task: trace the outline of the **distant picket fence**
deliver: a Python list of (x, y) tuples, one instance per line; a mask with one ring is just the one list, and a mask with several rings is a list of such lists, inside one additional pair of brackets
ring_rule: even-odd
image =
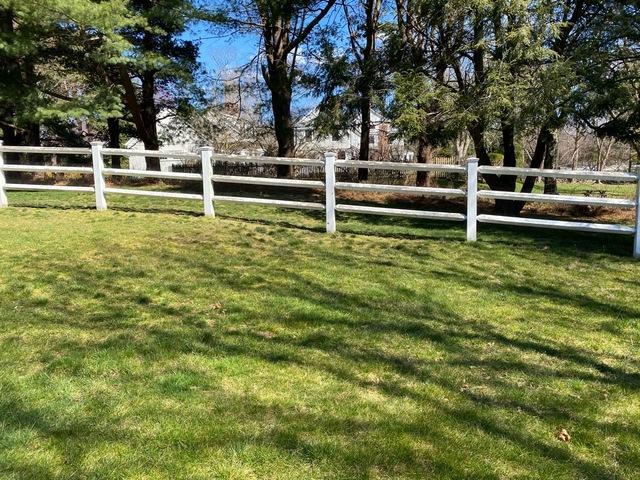
[[(466, 240), (475, 242), (479, 223), (618, 234), (634, 236), (633, 256), (640, 259), (640, 167), (635, 173), (601, 172), (570, 170), (545, 170), (526, 168), (479, 166), (477, 158), (469, 158), (466, 165), (444, 164), (427, 164), (349, 160), (338, 160), (335, 153), (326, 153), (323, 160), (217, 154), (209, 147), (202, 148), (198, 154), (104, 148), (101, 142), (93, 142), (90, 148), (24, 147), (4, 146), (0, 143), (0, 208), (8, 205), (6, 190), (91, 192), (95, 194), (97, 211), (108, 209), (107, 194), (137, 195), (202, 201), (205, 216), (215, 216), (215, 204), (220, 201), (264, 205), (286, 208), (324, 211), (326, 216), (326, 232), (333, 233), (337, 231), (336, 212), (417, 218), (421, 219), (466, 222)], [(511, 192), (478, 189), (478, 176), (482, 174), (590, 180), (613, 182), (631, 182), (636, 184), (636, 199), (603, 198)], [(478, 199), (508, 200), (635, 209), (635, 226), (586, 222), (513, 217), (478, 213)], [(336, 193), (340, 190), (454, 198), (466, 198), (466, 214), (449, 212), (394, 208), (336, 203)], [(336, 171), (345, 168), (415, 172), (419, 171), (456, 174), (466, 178), (466, 188), (449, 188), (346, 182), (336, 181)], [(284, 187), (321, 190), (325, 191), (325, 203), (221, 195), (215, 194), (213, 186), (217, 183)], [(238, 175), (219, 175), (212, 172), (215, 161), (242, 164), (288, 165), (321, 169), (324, 173), (323, 180), (309, 180)], [(134, 154), (140, 156), (200, 161), (200, 173), (170, 172), (107, 168), (103, 159), (108, 156), (126, 156)], [(114, 176), (141, 177), (202, 182), (203, 194), (112, 187), (106, 187), (105, 178)], [(44, 185), (7, 183), (5, 172), (44, 172), (85, 174), (93, 177), (93, 186)], [(92, 156), (92, 167), (9, 164), (4, 162), (4, 153), (25, 153)]]

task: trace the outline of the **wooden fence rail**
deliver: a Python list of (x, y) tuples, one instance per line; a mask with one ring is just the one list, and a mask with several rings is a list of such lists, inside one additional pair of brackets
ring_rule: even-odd
[[(107, 210), (107, 194), (140, 195), (203, 201), (204, 216), (215, 217), (215, 202), (246, 203), (296, 209), (324, 210), (326, 215), (326, 231), (333, 234), (337, 229), (336, 212), (340, 212), (465, 222), (467, 241), (476, 241), (478, 223), (533, 227), (630, 235), (634, 236), (633, 256), (640, 259), (640, 167), (633, 173), (601, 172), (562, 170), (542, 170), (526, 168), (479, 166), (477, 158), (470, 158), (465, 166), (445, 164), (426, 164), (337, 160), (335, 153), (326, 153), (323, 160), (267, 157), (254, 157), (217, 154), (209, 147), (202, 148), (198, 154), (151, 151), (134, 151), (104, 148), (101, 142), (92, 142), (91, 149), (73, 148), (3, 146), (0, 141), (0, 208), (8, 205), (6, 190), (94, 192), (97, 210)], [(629, 182), (637, 184), (635, 199), (611, 199), (564, 195), (478, 190), (478, 176), (482, 174), (596, 180), (612, 182)], [(477, 203), (479, 198), (575, 205), (600, 206), (635, 209), (635, 226), (584, 222), (526, 218), (484, 214), (478, 215)], [(336, 190), (346, 190), (466, 198), (466, 214), (458, 213), (379, 207), (336, 203)], [(460, 175), (466, 178), (466, 188), (443, 188), (382, 184), (369, 184), (336, 181), (336, 172), (348, 168), (365, 168), (373, 170), (443, 172)], [(324, 181), (213, 174), (215, 162), (298, 166), (320, 168), (324, 174)], [(324, 190), (325, 203), (316, 202), (218, 195), (213, 192), (215, 183), (226, 183)], [(104, 156), (140, 155), (201, 161), (201, 173), (163, 172), (105, 168)], [(202, 182), (203, 194), (106, 187), (105, 179), (110, 176), (145, 177)], [(93, 187), (7, 183), (4, 172), (69, 173), (93, 176)], [(92, 156), (92, 167), (48, 166), (8, 164), (4, 163), (4, 153), (30, 153)]]

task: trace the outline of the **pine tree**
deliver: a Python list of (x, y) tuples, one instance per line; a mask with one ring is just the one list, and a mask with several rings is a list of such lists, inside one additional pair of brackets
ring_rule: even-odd
[[(41, 136), (40, 127), (43, 122), (69, 123), (69, 119), (105, 117), (119, 110), (118, 90), (102, 85), (88, 85), (80, 64), (87, 62), (107, 63), (120, 57), (127, 44), (115, 31), (131, 22), (124, 0), (113, 0), (97, 2), (89, 0), (52, 0), (45, 3), (34, 0), (0, 0), (0, 124), (4, 141), (9, 144), (39, 145)], [(87, 50), (87, 46), (98, 43), (100, 47)]]

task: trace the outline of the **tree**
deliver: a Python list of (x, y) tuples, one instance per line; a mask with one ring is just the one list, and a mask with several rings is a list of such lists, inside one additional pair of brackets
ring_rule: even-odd
[[(396, 75), (394, 85), (394, 95), (390, 110), (395, 126), (402, 137), (418, 145), (417, 159), (418, 163), (430, 163), (434, 149), (445, 145), (455, 139), (460, 129), (459, 119), (453, 111), (452, 98), (448, 91), (437, 84), (421, 73), (405, 73)], [(418, 171), (416, 181), (417, 186), (423, 186), (427, 184), (427, 172)]]
[[(324, 29), (319, 50), (319, 68), (311, 77), (310, 83), (321, 98), (316, 124), (320, 131), (333, 133), (348, 130), (355, 123), (359, 124), (360, 136), (358, 155), (359, 160), (370, 160), (371, 112), (375, 104), (381, 105), (386, 82), (384, 66), (379, 54), (378, 35), (382, 25), (383, 0), (346, 0), (341, 3), (344, 24)], [(366, 180), (368, 176), (368, 169), (358, 169), (358, 180)], [(335, 35), (336, 28), (344, 29), (347, 39)]]
[[(144, 21), (121, 30), (122, 35), (132, 47), (116, 66), (103, 65), (102, 69), (108, 82), (121, 86), (123, 94), (122, 98), (128, 114), (124, 118), (131, 121), (135, 127), (136, 133), (147, 150), (158, 150), (160, 146), (157, 129), (157, 125), (160, 115), (173, 115), (176, 111), (189, 108), (192, 103), (198, 101), (201, 95), (195, 80), (199, 72), (200, 67), (197, 60), (198, 48), (193, 42), (181, 38), (195, 14), (191, 0), (130, 0), (130, 9)], [(148, 170), (160, 170), (160, 158), (148, 157), (146, 161)], [(117, 135), (118, 129), (113, 118), (110, 123), (112, 135)]]
[(587, 125), (601, 138), (609, 137), (628, 144), (633, 148), (640, 160), (640, 4), (636, 2), (614, 2), (607, 14), (600, 19), (589, 42), (589, 62), (585, 62), (582, 72), (581, 88), (579, 92), (582, 101), (577, 102), (576, 113), (577, 120)]
[[(517, 163), (517, 147), (519, 140), (535, 131), (536, 145), (529, 164), (533, 169), (554, 165), (556, 132), (572, 118), (577, 100), (577, 87), (592, 61), (592, 49), (602, 50), (607, 43), (600, 26), (616, 2), (580, 0), (537, 1), (501, 0), (489, 2), (482, 0), (452, 0), (448, 1), (398, 0), (398, 44), (407, 51), (406, 55), (439, 90), (455, 98), (453, 110), (462, 115), (481, 165), (491, 165), (491, 149), (500, 150), (503, 166), (514, 167)], [(492, 190), (516, 191), (516, 176), (484, 175)], [(524, 202), (496, 201), (496, 210), (507, 213), (520, 213)], [(535, 182), (535, 177), (527, 177), (521, 191), (530, 193)], [(442, 107), (437, 102), (423, 108), (432, 115)], [(498, 132), (500, 141), (492, 145), (492, 132)]]
[[(259, 39), (259, 50), (254, 60), (258, 62), (262, 76), (270, 93), (275, 134), (278, 145), (278, 157), (292, 157), (295, 153), (295, 139), (292, 112), (292, 97), (294, 85), (299, 76), (299, 63), (301, 50), (312, 32), (333, 8), (337, 0), (232, 0), (218, 3), (210, 12), (209, 17), (216, 28), (221, 28), (227, 32), (248, 33), (257, 35)], [(290, 166), (280, 165), (277, 170), (279, 176), (288, 176), (291, 172)]]
[[(77, 119), (105, 117), (118, 110), (117, 92), (103, 84), (87, 89), (85, 72), (77, 66), (80, 61), (107, 63), (120, 56), (126, 47), (126, 42), (115, 32), (116, 28), (130, 24), (133, 20), (128, 16), (124, 0), (113, 0), (97, 2), (89, 0), (51, 0), (45, 5), (35, 0), (0, 0), (0, 124), (4, 141), (8, 144), (39, 145), (41, 135), (41, 123), (46, 122), (60, 126), (77, 124)], [(97, 37), (105, 37), (100, 47), (88, 52), (84, 48)]]
[[(452, 56), (463, 47), (463, 28), (465, 16), (454, 10), (449, 11), (447, 3), (442, 1), (410, 0), (396, 0), (396, 25), (390, 34), (386, 53), (389, 63), (394, 71), (394, 90), (391, 108), (392, 117), (401, 135), (418, 145), (417, 163), (430, 163), (434, 149), (455, 139), (464, 127), (464, 119), (457, 110), (456, 99), (459, 94), (451, 84), (449, 70)], [(417, 172), (416, 185), (425, 185), (428, 179), (427, 172)]]

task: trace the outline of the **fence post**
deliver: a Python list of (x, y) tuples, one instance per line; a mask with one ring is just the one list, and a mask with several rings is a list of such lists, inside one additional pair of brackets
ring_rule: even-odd
[[(4, 172), (2, 168), (4, 165), (4, 153), (0, 150), (0, 208), (8, 207), (8, 200), (6, 194), (5, 186), (6, 182), (6, 178)], [(3, 145), (3, 141), (0, 139), (0, 147)]]
[(201, 168), (203, 184), (204, 215), (210, 217), (215, 217), (214, 204), (214, 191), (212, 182), (213, 178), (212, 157), (213, 151), (212, 147), (204, 147), (200, 150), (201, 162)]
[(477, 240), (477, 201), (478, 179), (478, 158), (472, 157), (467, 160), (467, 213), (466, 217), (467, 227), (467, 241), (473, 242)]
[(91, 149), (93, 168), (94, 186), (96, 202), (96, 209), (99, 211), (107, 210), (107, 203), (105, 195), (105, 189), (106, 187), (103, 173), (104, 165), (102, 150), (103, 142), (91, 142)]
[(633, 254), (634, 258), (640, 258), (640, 165), (636, 165), (635, 171), (636, 175), (636, 203), (635, 228), (634, 249)]
[(336, 206), (335, 194), (335, 166), (336, 154), (331, 152), (324, 153), (325, 165), (325, 199), (326, 221), (326, 229), (327, 233), (336, 233), (335, 204)]

